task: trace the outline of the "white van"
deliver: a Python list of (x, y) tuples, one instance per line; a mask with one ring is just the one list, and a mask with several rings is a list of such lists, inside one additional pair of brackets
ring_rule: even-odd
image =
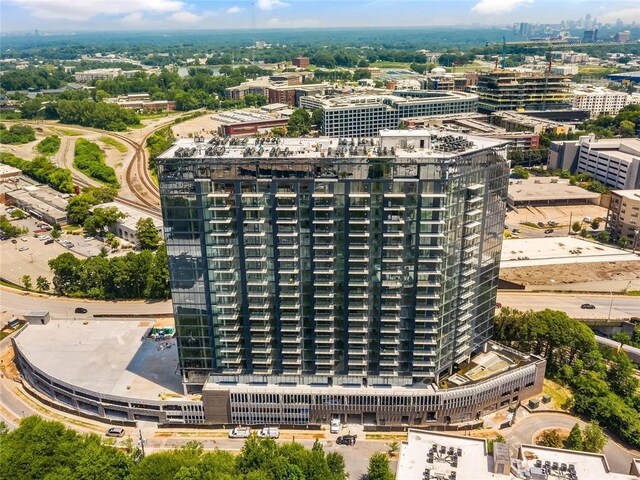
[(229, 438), (248, 438), (251, 434), (251, 428), (249, 427), (238, 427), (233, 429), (228, 433)]
[(276, 439), (279, 438), (279, 429), (275, 427), (266, 427), (262, 429), (261, 429), (258, 435), (261, 438), (272, 438)]
[(331, 420), (330, 427), (330, 433), (339, 433), (341, 429), (341, 423), (339, 419), (335, 418)]

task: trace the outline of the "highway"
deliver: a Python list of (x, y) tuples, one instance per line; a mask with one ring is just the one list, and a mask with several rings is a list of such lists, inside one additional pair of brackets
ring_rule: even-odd
[[(581, 319), (604, 319), (608, 318), (615, 319), (627, 319), (633, 317), (640, 317), (640, 297), (594, 294), (551, 294), (539, 292), (521, 292), (499, 291), (497, 300), (504, 307), (508, 307), (520, 310), (540, 310), (549, 309), (565, 311), (570, 317)], [(588, 303), (594, 305), (596, 309), (580, 309), (581, 305)]]
[[(120, 317), (130, 314), (168, 315), (172, 313), (171, 301), (97, 301), (81, 299), (74, 299), (23, 292), (5, 287), (0, 287), (0, 303), (3, 311), (13, 315), (20, 315), (36, 310), (50, 311), (52, 318), (81, 317), (73, 313), (76, 307), (81, 306), (88, 309), (87, 317), (94, 315), (109, 315)], [(599, 295), (595, 294), (551, 294), (543, 293), (499, 291), (498, 301), (502, 306), (522, 310), (542, 310), (546, 308), (565, 311), (571, 316), (577, 318), (609, 318), (609, 307), (611, 306), (611, 319), (640, 317), (640, 297)], [(592, 310), (581, 309), (580, 304), (589, 303), (597, 307)]]
[[(93, 315), (102, 315), (107, 314), (116, 317), (125, 317), (129, 314), (134, 315), (148, 314), (153, 315), (168, 315), (172, 313), (172, 306), (170, 301), (155, 301), (151, 302), (139, 301), (95, 301), (83, 299), (76, 299), (43, 295), (35, 293), (28, 293), (0, 286), (0, 304), (2, 311), (12, 315), (19, 316), (32, 311), (49, 311), (54, 319), (91, 317)], [(88, 313), (84, 315), (74, 313), (75, 308), (80, 306), (87, 309)]]

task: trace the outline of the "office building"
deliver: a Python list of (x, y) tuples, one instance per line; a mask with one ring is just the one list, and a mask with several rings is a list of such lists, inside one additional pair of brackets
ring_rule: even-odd
[(621, 43), (626, 43), (630, 41), (630, 31), (626, 30), (626, 31), (617, 32), (614, 37), (614, 41)]
[(569, 170), (573, 173), (587, 173), (607, 187), (624, 190), (640, 189), (640, 139), (634, 138), (610, 139), (597, 139), (593, 133), (572, 141), (563, 141), (551, 142), (548, 163), (548, 168)]
[[(186, 388), (201, 391), (205, 417), (211, 423), (325, 423), (336, 414), (357, 423), (390, 424), (464, 421), (538, 390), (544, 374), (544, 361), (491, 343), (509, 166), (503, 142), (479, 137), (457, 136), (421, 131), (382, 131), (376, 138), (212, 139), (182, 139), (157, 159), (181, 371)], [(464, 375), (455, 373), (457, 365), (469, 365)]]
[(510, 132), (514, 132), (529, 131), (537, 134), (546, 133), (550, 133), (556, 135), (565, 135), (575, 131), (575, 126), (570, 123), (565, 123), (515, 112), (507, 111), (499, 111), (493, 113), (490, 118), (492, 123), (501, 127)]
[(262, 77), (247, 81), (237, 86), (225, 88), (225, 98), (237, 100), (243, 98), (248, 94), (268, 96), (268, 89), (272, 87), (277, 87), (281, 86), (290, 87), (303, 84), (305, 80), (313, 78), (313, 72), (303, 72), (285, 72)]
[(629, 474), (612, 472), (605, 455), (592, 453), (524, 444), (513, 450), (518, 455), (513, 457), (508, 444), (497, 442), (493, 443), (493, 452), (489, 453), (485, 439), (468, 437), (460, 435), (410, 429), (406, 441), (401, 445), (396, 476), (397, 480), (590, 480), (638, 480), (640, 463), (638, 459), (632, 459), (625, 469)]
[(591, 118), (595, 118), (602, 114), (614, 116), (618, 114), (620, 110), (630, 103), (630, 96), (625, 92), (611, 90), (606, 88), (583, 85), (573, 90), (573, 97), (572, 104), (574, 108), (586, 110), (590, 111)]
[(397, 128), (404, 120), (424, 116), (474, 112), (477, 110), (478, 97), (473, 94), (461, 92), (419, 90), (415, 91), (402, 91), (396, 90), (388, 94), (339, 96), (324, 97), (308, 96), (300, 98), (300, 106), (310, 110), (321, 109), (323, 113), (323, 134), (328, 136), (347, 137), (358, 137), (377, 136), (380, 130)]
[(639, 240), (640, 234), (640, 189), (634, 190), (615, 190), (611, 192), (611, 202), (609, 208), (607, 225), (611, 238), (617, 241), (623, 237), (627, 238), (630, 246), (634, 250), (640, 246)]
[(478, 110), (482, 112), (532, 110), (554, 110), (571, 108), (570, 79), (564, 75), (531, 73), (525, 73), (513, 71), (502, 70), (480, 74), (478, 78), (477, 92), (479, 97)]

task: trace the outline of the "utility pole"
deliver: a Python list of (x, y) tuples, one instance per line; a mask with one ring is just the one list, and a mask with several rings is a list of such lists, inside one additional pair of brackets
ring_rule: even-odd
[(144, 458), (145, 454), (145, 449), (144, 444), (145, 446), (146, 441), (143, 437), (141, 429), (139, 429), (139, 439), (138, 444), (140, 448), (141, 454), (141, 458)]

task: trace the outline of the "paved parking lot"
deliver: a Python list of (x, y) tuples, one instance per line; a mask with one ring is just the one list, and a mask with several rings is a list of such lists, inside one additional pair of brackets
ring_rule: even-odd
[[(35, 281), (38, 276), (43, 276), (51, 281), (53, 277), (48, 265), (48, 261), (63, 253), (70, 251), (81, 258), (95, 256), (100, 253), (100, 248), (105, 244), (95, 239), (86, 239), (81, 235), (63, 234), (59, 240), (60, 242), (69, 241), (75, 245), (71, 248), (67, 248), (58, 242), (45, 245), (45, 241), (34, 237), (33, 231), (38, 230), (39, 219), (31, 218), (11, 222), (15, 225), (28, 228), (29, 232), (18, 238), (15, 244), (9, 239), (0, 242), (0, 270), (2, 278), (12, 283), (21, 284), (20, 278), (25, 275), (30, 275), (35, 289)], [(0, 205), (0, 215), (6, 215), (6, 209), (5, 205)], [(49, 231), (40, 235), (50, 235)], [(120, 251), (115, 254), (120, 255), (125, 252)]]

